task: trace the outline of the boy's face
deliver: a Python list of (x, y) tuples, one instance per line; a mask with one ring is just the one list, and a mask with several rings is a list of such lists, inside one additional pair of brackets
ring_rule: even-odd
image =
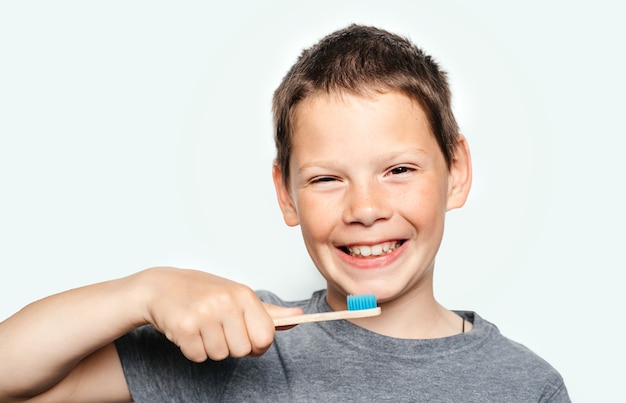
[[(304, 100), (297, 108), (292, 144), (289, 185), (284, 186), (279, 168), (274, 168), (274, 178), (280, 205), (287, 225), (300, 225), (306, 247), (317, 267), (328, 283), (328, 302), (336, 309), (345, 306), (345, 295), (375, 293), (378, 301), (382, 303), (426, 291), (432, 293), (432, 273), (435, 257), (442, 238), (446, 210), (463, 205), (469, 186), (470, 172), (464, 173), (467, 184), (462, 190), (457, 173), (458, 157), (453, 161), (452, 168), (448, 170), (443, 156), (422, 109), (406, 96), (394, 91), (365, 97), (346, 94), (317, 95)], [(461, 137), (463, 151), (468, 151)]]

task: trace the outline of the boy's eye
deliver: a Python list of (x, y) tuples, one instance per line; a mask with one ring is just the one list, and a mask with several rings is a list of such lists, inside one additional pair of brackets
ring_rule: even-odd
[(316, 183), (326, 183), (336, 181), (336, 178), (327, 176), (323, 176), (325, 177), (316, 177), (311, 179), (310, 182), (311, 183), (315, 184)]
[(405, 166), (399, 166), (391, 169), (389, 172), (392, 175), (399, 175), (407, 173), (414, 171), (414, 168), (412, 168)]

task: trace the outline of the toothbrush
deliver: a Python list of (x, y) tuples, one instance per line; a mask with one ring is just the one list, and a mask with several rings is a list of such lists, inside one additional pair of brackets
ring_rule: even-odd
[(273, 317), (275, 327), (295, 325), (306, 323), (344, 319), (361, 318), (381, 315), (381, 308), (377, 307), (375, 294), (364, 294), (362, 295), (349, 295), (347, 298), (347, 310), (308, 314), (284, 317)]

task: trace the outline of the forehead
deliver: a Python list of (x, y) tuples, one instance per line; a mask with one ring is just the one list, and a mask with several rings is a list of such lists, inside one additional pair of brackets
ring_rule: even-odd
[[(346, 160), (354, 154), (361, 156), (360, 162), (378, 160), (390, 155), (400, 155), (407, 152), (417, 152), (430, 155), (435, 159), (439, 159), (441, 153), (425, 113), (417, 102), (398, 92), (386, 92), (364, 96), (352, 94), (321, 94), (303, 100), (297, 110), (291, 142), (291, 163), (309, 165), (321, 158), (328, 161), (333, 160), (338, 162)], [(353, 162), (358, 160), (350, 158)]]
[[(367, 90), (360, 93), (346, 91), (318, 92), (311, 94), (297, 104), (293, 110), (292, 117), (292, 143), (296, 135), (314, 127), (332, 129), (333, 125), (341, 124), (345, 125), (344, 130), (351, 127), (358, 131), (360, 126), (370, 124), (374, 122), (381, 126), (390, 126), (397, 125), (403, 122), (419, 127), (420, 131), (426, 131), (434, 137), (428, 117), (420, 103), (399, 91), (393, 90)], [(365, 132), (366, 127), (360, 127)]]

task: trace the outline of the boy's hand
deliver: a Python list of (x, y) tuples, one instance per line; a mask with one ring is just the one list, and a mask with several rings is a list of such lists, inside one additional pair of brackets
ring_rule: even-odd
[(230, 280), (200, 271), (169, 268), (152, 268), (137, 274), (140, 283), (147, 284), (145, 320), (152, 324), (170, 340), (177, 345), (188, 359), (199, 363), (209, 358), (213, 360), (221, 360), (227, 357), (259, 356), (267, 350), (273, 341), (275, 332), (272, 316), (282, 316), (302, 314), (301, 309), (280, 307), (261, 302), (255, 292), (248, 287)]

